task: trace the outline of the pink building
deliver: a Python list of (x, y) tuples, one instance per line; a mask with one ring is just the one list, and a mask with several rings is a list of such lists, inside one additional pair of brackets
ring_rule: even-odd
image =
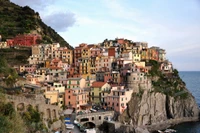
[(111, 93), (106, 96), (105, 99), (105, 107), (107, 107), (113, 109), (121, 114), (126, 109), (127, 105), (127, 104), (130, 100), (132, 95), (133, 90), (131, 89), (125, 89), (124, 86), (113, 86), (111, 90)]
[(78, 88), (73, 88), (71, 89), (66, 89), (65, 92), (65, 106), (69, 108), (70, 108), (77, 110), (75, 111), (86, 110), (88, 106), (87, 102), (88, 100), (88, 96), (86, 92), (85, 93), (84, 89)]
[(37, 66), (35, 65), (31, 65), (27, 64), (25, 65), (21, 65), (19, 68), (20, 73), (21, 72), (25, 72), (32, 73), (37, 69)]

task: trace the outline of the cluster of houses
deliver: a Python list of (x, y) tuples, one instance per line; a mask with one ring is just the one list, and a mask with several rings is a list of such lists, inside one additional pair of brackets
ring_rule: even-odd
[(29, 93), (33, 92), (36, 93), (43, 93), (46, 98), (48, 99), (50, 104), (55, 104), (60, 107), (71, 108), (77, 111), (88, 110), (95, 104), (107, 109), (111, 109), (121, 113), (125, 110), (127, 104), (131, 98), (133, 92), (139, 92), (139, 88), (146, 89), (151, 88), (151, 81), (148, 79), (147, 74), (151, 67), (147, 62), (149, 60), (154, 60), (161, 63), (160, 70), (164, 72), (172, 72), (173, 67), (171, 63), (167, 61), (165, 56), (166, 54), (165, 50), (158, 47), (152, 47), (148, 48), (148, 44), (144, 42), (134, 42), (130, 40), (117, 38), (113, 40), (105, 40), (99, 44), (87, 44), (83, 43), (76, 47), (72, 50), (65, 47), (60, 47), (59, 43), (36, 45), (32, 46), (32, 54), (28, 60), (29, 64), (20, 65), (17, 69), (20, 73), (27, 73), (25, 77), (26, 79), (26, 84), (24, 84), (24, 92)]

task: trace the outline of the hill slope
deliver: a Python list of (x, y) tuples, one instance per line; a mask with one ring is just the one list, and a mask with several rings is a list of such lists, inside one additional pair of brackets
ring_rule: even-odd
[(39, 13), (34, 11), (34, 10), (27, 6), (23, 7), (17, 5), (13, 3), (8, 0), (0, 0), (0, 33), (2, 36), (4, 41), (5, 39), (11, 38), (19, 34), (32, 33), (37, 33), (41, 35), (42, 35), (43, 38), (42, 43), (47, 43), (58, 42), (62, 45), (60, 46), (66, 46), (71, 49), (73, 49), (73, 47), (68, 44), (55, 30), (45, 24), (40, 18)]

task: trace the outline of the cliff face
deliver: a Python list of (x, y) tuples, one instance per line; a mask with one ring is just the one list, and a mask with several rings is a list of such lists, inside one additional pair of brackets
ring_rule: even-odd
[(145, 125), (152, 125), (158, 123), (156, 124), (163, 122), (163, 123), (168, 120), (178, 120), (187, 118), (190, 119), (191, 117), (196, 118), (198, 118), (199, 114), (199, 109), (194, 98), (190, 92), (189, 92), (185, 86), (185, 84), (179, 77), (176, 72), (176, 74), (172, 75), (173, 78), (169, 79), (169, 77), (160, 76), (162, 77), (156, 79), (156, 81), (152, 81), (152, 85), (151, 89), (143, 89), (143, 91), (133, 93), (131, 99), (128, 104), (127, 108), (124, 113), (120, 116), (119, 115), (119, 120), (123, 123), (127, 123), (132, 124), (136, 126)]
[(128, 104), (128, 108), (127, 109), (120, 117), (120, 121), (123, 122), (129, 122), (131, 119), (133, 125), (150, 125), (155, 123), (159, 123), (166, 120), (171, 119), (173, 119), (185, 117), (198, 117), (199, 113), (199, 110), (197, 105), (192, 95), (190, 93), (187, 99), (174, 99), (176, 98), (170, 96), (166, 96), (165, 94), (154, 92), (144, 91), (144, 92), (141, 98), (136, 95), (136, 93), (134, 93), (132, 98)]

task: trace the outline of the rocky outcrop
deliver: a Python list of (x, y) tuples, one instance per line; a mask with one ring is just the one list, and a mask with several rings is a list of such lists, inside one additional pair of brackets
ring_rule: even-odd
[[(138, 95), (138, 93), (133, 93), (132, 96), (131, 100), (129, 101), (128, 106), (126, 110), (119, 118), (119, 120), (123, 123), (128, 123), (137, 126), (147, 125), (151, 125), (173, 119), (187, 118), (195, 117), (193, 118), (198, 118), (199, 114), (199, 109), (197, 105), (193, 96), (187, 91), (187, 97), (183, 98), (170, 96), (166, 94), (147, 90), (144, 90), (143, 94)], [(183, 89), (187, 90), (186, 88)]]
[(129, 125), (125, 125), (121, 123), (117, 122), (108, 122), (104, 121), (102, 125), (97, 129), (97, 133), (103, 133), (101, 132), (106, 133), (148, 133), (150, 132), (146, 129), (148, 128), (144, 128), (140, 127), (134, 128), (133, 126)]

